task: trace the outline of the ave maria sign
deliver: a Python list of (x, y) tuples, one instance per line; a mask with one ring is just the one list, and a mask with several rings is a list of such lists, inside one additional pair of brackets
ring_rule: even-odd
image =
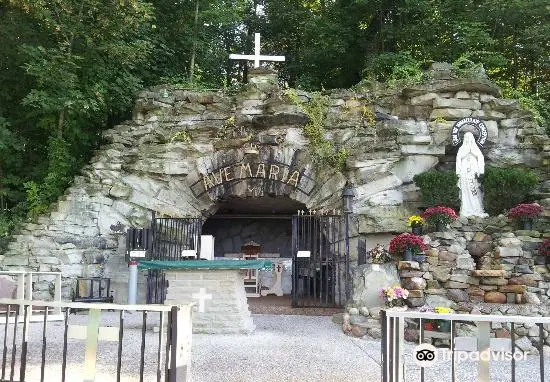
[[(237, 182), (245, 181), (257, 188), (259, 183), (267, 185), (273, 182), (278, 182), (309, 195), (313, 187), (313, 179), (306, 175), (304, 169), (296, 169), (286, 164), (274, 162), (271, 163), (263, 162), (256, 163), (243, 161), (219, 168), (202, 175), (202, 179), (191, 186), (192, 191), (197, 197), (220, 186), (233, 184)], [(200, 183), (201, 187), (198, 187)]]

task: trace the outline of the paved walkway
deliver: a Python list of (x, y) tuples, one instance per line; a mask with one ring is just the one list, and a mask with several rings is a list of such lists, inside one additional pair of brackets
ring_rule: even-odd
[[(308, 316), (254, 315), (254, 321), (257, 327), (256, 331), (251, 335), (193, 335), (193, 374), (195, 382), (225, 381), (230, 382), (297, 381), (350, 382), (359, 381), (363, 382), (380, 381), (379, 342), (354, 339), (343, 334), (335, 324), (331, 322), (331, 317)], [(358, 346), (359, 342), (363, 342), (362, 347)]]

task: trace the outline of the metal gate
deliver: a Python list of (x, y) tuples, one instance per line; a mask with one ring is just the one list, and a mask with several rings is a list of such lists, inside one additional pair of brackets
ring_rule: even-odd
[(340, 307), (345, 305), (350, 293), (349, 260), (349, 235), (346, 223), (346, 216), (332, 215), (299, 215), (292, 218), (292, 247), (293, 251), (292, 290), (292, 307)]
[[(183, 218), (157, 218), (153, 215), (151, 226), (151, 260), (174, 261), (186, 260), (186, 255), (191, 256), (192, 253), (200, 255), (200, 237), (202, 229), (202, 219), (193, 217)], [(147, 277), (147, 304), (164, 304), (168, 286), (168, 282), (165, 277), (165, 272), (161, 270), (149, 270)]]

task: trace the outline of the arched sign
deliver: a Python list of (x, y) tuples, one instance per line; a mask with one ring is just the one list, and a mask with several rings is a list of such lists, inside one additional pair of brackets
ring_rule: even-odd
[(454, 124), (451, 133), (453, 147), (457, 145), (461, 142), (460, 133), (461, 128), (465, 125), (470, 125), (475, 127), (478, 131), (477, 144), (482, 147), (485, 143), (487, 138), (487, 128), (485, 124), (479, 119), (471, 117), (467, 117), (458, 121)]

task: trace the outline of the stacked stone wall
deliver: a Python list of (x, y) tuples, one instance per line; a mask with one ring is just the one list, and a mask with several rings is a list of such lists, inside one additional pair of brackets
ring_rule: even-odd
[(550, 238), (550, 230), (536, 231), (515, 230), (506, 218), (502, 217), (485, 219), (473, 218), (462, 218), (452, 224), (448, 231), (430, 233), (424, 236), (424, 240), (428, 247), (425, 263), (399, 261), (398, 265), (402, 286), (413, 291), (409, 304), (414, 307), (423, 306), (427, 301), (429, 305), (455, 303), (467, 308), (469, 304), (482, 302), (518, 304), (525, 303), (550, 305), (550, 258), (538, 255), (538, 246), (546, 239)]

